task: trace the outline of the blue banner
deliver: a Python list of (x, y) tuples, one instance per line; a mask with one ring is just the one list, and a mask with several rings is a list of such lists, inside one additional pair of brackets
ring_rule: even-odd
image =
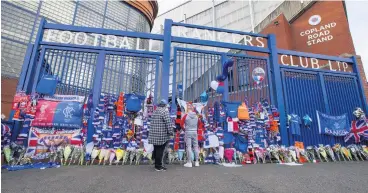
[(322, 113), (318, 111), (317, 112), (317, 117), (319, 129), (319, 133), (322, 134), (337, 136), (344, 136), (348, 134), (349, 132), (349, 126), (348, 121), (347, 114), (345, 114), (338, 116), (333, 116)]
[(82, 125), (82, 103), (76, 102), (60, 102), (57, 106), (54, 113), (53, 125), (55, 126), (62, 127), (67, 127), (80, 128)]

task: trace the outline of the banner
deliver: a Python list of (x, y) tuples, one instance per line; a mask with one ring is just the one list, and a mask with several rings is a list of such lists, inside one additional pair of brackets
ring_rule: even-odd
[(52, 101), (44, 100), (39, 100), (37, 104), (35, 118), (32, 122), (32, 126), (41, 127), (63, 127), (76, 128), (80, 128), (82, 123), (82, 108), (83, 104), (79, 102), (75, 102), (71, 101), (67, 102)]
[(344, 136), (349, 133), (349, 129), (348, 131), (349, 126), (348, 121), (347, 114), (344, 114), (340, 116), (333, 116), (322, 113), (318, 111), (317, 112), (317, 117), (319, 129), (319, 133), (322, 134), (332, 135), (337, 136)]
[(28, 140), (28, 144), (27, 155), (35, 155), (41, 153), (49, 152), (52, 151), (56, 151), (57, 147), (64, 144), (65, 145), (69, 145), (67, 144), (79, 146), (83, 144), (81, 132), (81, 129), (71, 130), (48, 130), (32, 127), (30, 130)]

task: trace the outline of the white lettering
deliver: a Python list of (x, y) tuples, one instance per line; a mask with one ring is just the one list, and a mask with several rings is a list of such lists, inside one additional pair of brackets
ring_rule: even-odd
[(194, 28), (193, 32), (194, 34), (193, 38), (201, 39), (200, 33), (199, 33), (198, 29)]
[(250, 44), (250, 46), (253, 46), (252, 42), (251, 42), (253, 38), (251, 36), (247, 35), (245, 35), (244, 38), (244, 44), (246, 45)]
[[(55, 41), (55, 37), (56, 38), (58, 38), (52, 35), (54, 35), (53, 30), (48, 30), (48, 31), (47, 35), (45, 39), (48, 43), (49, 42), (53, 41), (54, 40)], [(50, 39), (53, 38), (54, 38), (53, 40)]]
[[(59, 38), (59, 42), (65, 44), (69, 44), (71, 43), (73, 38), (72, 37), (72, 33), (69, 31), (62, 31), (60, 34)], [(67, 41), (63, 41), (63, 38), (66, 33), (68, 36), (68, 37)]]
[(290, 64), (285, 63), (284, 58), (285, 57), (287, 57), (287, 55), (281, 55), (281, 63), (284, 65), (288, 66)]
[(299, 56), (300, 64), (303, 68), (307, 68), (308, 66), (308, 61), (306, 57), (305, 59), (306, 65), (303, 65), (303, 59), (302, 61), (303, 57)]
[(338, 65), (338, 70), (341, 71), (340, 62), (341, 61), (336, 61)]
[(119, 48), (132, 49), (128, 41), (128, 38), (127, 37), (123, 37), (123, 39), (122, 40)]
[(347, 67), (348, 69), (348, 64), (345, 62), (343, 62), (343, 66), (344, 70), (342, 71), (346, 72)]
[[(88, 38), (87, 34), (83, 32), (78, 32), (80, 33), (76, 33), (74, 40), (75, 44), (80, 45), (85, 45), (87, 42)], [(82, 34), (83, 36), (83, 38), (81, 43), (78, 43), (79, 36)]]
[(215, 37), (214, 32), (214, 31), (205, 30), (205, 38), (206, 40), (210, 40), (214, 41), (213, 38)]
[(332, 64), (330, 60), (329, 61), (329, 66), (331, 71), (337, 71), (337, 70), (332, 68)]
[(317, 69), (319, 69), (319, 64), (317, 63), (319, 63), (318, 59), (314, 58), (311, 58), (311, 64), (312, 68)]
[(179, 36), (183, 37), (187, 37), (187, 28), (179, 28)]
[(111, 47), (115, 48), (117, 43), (116, 44), (117, 38), (117, 37), (112, 35), (108, 35), (106, 36), (105, 47), (110, 47), (111, 38), (113, 38), (113, 42), (112, 40), (113, 46)]
[(298, 65), (294, 65), (293, 57), (294, 56), (290, 55), (290, 64), (291, 62), (290, 66), (298, 67)]
[(140, 49), (140, 45), (141, 39), (139, 38), (137, 38), (136, 49), (136, 50), (140, 51), (144, 51), (146, 49)]
[(256, 41), (260, 44), (257, 44), (257, 47), (265, 47), (265, 45), (262, 40), (264, 39), (261, 37), (256, 37)]
[(97, 46), (98, 45), (98, 41), (101, 36), (101, 34), (92, 34), (90, 35), (94, 36), (94, 46)]

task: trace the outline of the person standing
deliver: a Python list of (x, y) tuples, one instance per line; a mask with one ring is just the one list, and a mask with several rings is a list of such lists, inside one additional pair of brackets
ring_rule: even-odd
[(151, 124), (148, 138), (149, 142), (149, 144), (153, 144), (154, 146), (155, 171), (165, 171), (166, 169), (163, 165), (163, 157), (166, 146), (168, 142), (173, 136), (173, 131), (175, 127), (174, 126), (170, 118), (166, 100), (161, 100), (157, 108), (153, 113), (151, 119)]
[(185, 131), (185, 139), (187, 155), (187, 163), (183, 165), (185, 166), (183, 167), (192, 167), (192, 145), (194, 149), (195, 162), (195, 166), (199, 166), (199, 154), (198, 133), (198, 128), (200, 120), (199, 119), (197, 115), (194, 111), (192, 104), (188, 103), (187, 107), (188, 111), (188, 113), (184, 115), (181, 122), (181, 126)]

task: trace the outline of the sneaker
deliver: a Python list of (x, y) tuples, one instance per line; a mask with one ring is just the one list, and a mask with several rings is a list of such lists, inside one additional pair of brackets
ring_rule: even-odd
[(184, 164), (184, 167), (192, 167), (192, 162), (187, 162), (189, 163)]
[(164, 171), (166, 171), (168, 169), (165, 167), (160, 168)]
[(199, 162), (197, 160), (195, 163), (195, 167), (199, 167)]
[(162, 168), (155, 168), (156, 171), (164, 171), (164, 169)]

